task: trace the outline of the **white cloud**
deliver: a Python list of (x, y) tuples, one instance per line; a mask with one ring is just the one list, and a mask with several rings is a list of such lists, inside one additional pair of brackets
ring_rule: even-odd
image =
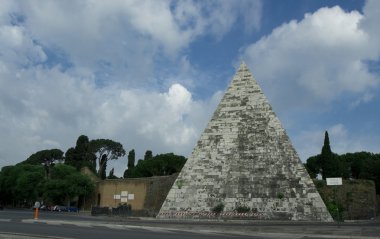
[[(34, 152), (49, 148), (59, 148), (65, 151), (74, 145), (78, 136), (84, 134), (91, 138), (108, 138), (121, 142), (127, 150), (135, 148), (137, 155), (142, 155), (149, 148), (155, 153), (172, 152), (188, 156), (197, 138), (220, 98), (219, 91), (211, 99), (203, 101), (194, 100), (187, 87), (192, 86), (196, 72), (187, 58), (182, 54), (192, 42), (204, 35), (218, 38), (229, 32), (243, 12), (247, 31), (251, 31), (259, 28), (261, 15), (261, 5), (259, 1), (232, 1), (224, 5), (217, 1), (210, 2), (185, 0), (181, 1), (114, 1), (108, 2), (87, 0), (83, 1), (43, 1), (36, 3), (25, 1), (17, 2), (4, 0), (0, 9), (0, 121), (0, 167), (22, 161)], [(162, 69), (161, 61), (172, 63), (178, 70), (174, 72)], [(127, 162), (120, 161), (114, 163), (118, 174), (122, 173)]]
[(227, 33), (242, 13), (245, 21), (244, 27), (251, 30), (259, 28), (261, 16), (261, 1), (230, 1), (223, 3), (216, 1), (170, 1), (134, 0), (126, 1), (118, 0), (110, 2), (85, 0), (65, 2), (59, 1), (44, 1), (36, 3), (22, 2), (17, 6), (13, 6), (13, 12), (25, 20), (19, 24), (26, 28), (29, 35), (40, 44), (51, 52), (60, 53), (68, 62), (76, 67), (89, 68), (94, 71), (98, 81), (118, 81), (122, 80), (129, 85), (140, 86), (151, 78), (157, 77), (154, 72), (156, 65), (155, 60), (166, 59), (175, 62), (184, 49), (201, 36), (209, 34), (218, 38)]
[(45, 61), (47, 57), (40, 46), (34, 44), (32, 40), (25, 32), (24, 28), (19, 26), (14, 26), (4, 25), (0, 27), (0, 52), (3, 59), (7, 59), (8, 62), (13, 62), (22, 65), (27, 65), (39, 63)]
[[(80, 76), (62, 72), (57, 68), (48, 69), (40, 68), (38, 69), (20, 70), (21, 77), (17, 79), (6, 72), (0, 72), (0, 78), (5, 79), (0, 90), (0, 118), (2, 122), (0, 129), (2, 137), (0, 141), (0, 154), (2, 166), (15, 163), (25, 159), (34, 152), (49, 148), (59, 148), (65, 151), (70, 147), (74, 146), (78, 136), (85, 133), (90, 139), (99, 138), (109, 138), (121, 142), (128, 152), (132, 148), (136, 150), (137, 155), (143, 155), (146, 149), (151, 149), (154, 153), (173, 152), (188, 156), (216, 104), (214, 99), (210, 103), (193, 100), (190, 92), (180, 84), (174, 84), (165, 92), (130, 89), (120, 89), (113, 86), (96, 88), (91, 78), (78, 80)], [(120, 175), (126, 166), (126, 161), (122, 160), (113, 164), (117, 166), (116, 172)], [(9, 86), (14, 88), (9, 92)], [(16, 81), (17, 85), (12, 84)]]
[(369, 95), (379, 84), (380, 78), (368, 70), (365, 60), (378, 58), (380, 45), (373, 35), (379, 35), (379, 28), (365, 28), (361, 25), (370, 25), (374, 20), (374, 12), (365, 11), (365, 16), (356, 11), (346, 12), (337, 6), (332, 8), (322, 8), (311, 14), (305, 14), (304, 19), (298, 22), (294, 20), (280, 26), (273, 30), (271, 34), (250, 45), (243, 50), (242, 54), (266, 92), (278, 108), (284, 109), (302, 107), (311, 107), (318, 108), (335, 100), (343, 94), (355, 101), (355, 98), (360, 98), (364, 95)]
[(362, 28), (370, 37), (370, 41), (368, 46), (365, 46), (370, 49), (371, 49), (371, 53), (372, 53), (369, 58), (373, 60), (379, 60), (380, 50), (380, 32), (378, 23), (380, 22), (380, 2), (375, 0), (367, 0), (363, 10), (365, 16), (360, 23), (360, 28)]

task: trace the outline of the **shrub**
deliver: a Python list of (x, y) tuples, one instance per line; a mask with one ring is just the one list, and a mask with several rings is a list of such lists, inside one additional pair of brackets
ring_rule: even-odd
[(212, 208), (212, 212), (215, 213), (219, 214), (220, 213), (224, 210), (224, 204), (220, 203), (218, 204)]
[(277, 196), (278, 199), (283, 199), (284, 198), (284, 194), (282, 193), (278, 193)]
[(246, 213), (250, 211), (251, 209), (249, 207), (245, 206), (239, 206), (237, 207), (236, 207), (235, 211), (239, 213)]
[(344, 210), (344, 208), (342, 204), (334, 201), (331, 201), (326, 204), (328, 205), (326, 205), (329, 212), (333, 218), (333, 219), (338, 221), (342, 220), (342, 214)]

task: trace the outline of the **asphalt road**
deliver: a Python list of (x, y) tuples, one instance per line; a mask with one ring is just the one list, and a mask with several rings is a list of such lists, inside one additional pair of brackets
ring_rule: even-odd
[[(34, 212), (31, 210), (4, 210), (0, 212), (0, 239), (7, 238), (41, 238), (50, 236), (56, 238), (89, 238), (93, 239), (98, 238), (170, 238), (258, 238), (364, 238), (369, 239), (380, 238), (380, 222), (378, 221), (355, 223), (333, 224), (329, 223), (306, 223), (284, 222), (236, 221), (166, 221), (150, 219), (130, 219), (115, 217), (93, 217), (87, 214), (79, 213), (40, 212), (38, 220), (34, 220)], [(27, 237), (22, 237), (22, 235), (27, 235)]]
[(71, 213), (47, 212), (40, 212), (38, 221), (34, 219), (34, 212), (31, 210), (5, 210), (0, 212), (0, 238), (18, 238), (22, 239), (27, 238), (76, 238), (80, 239), (85, 238), (98, 239), (110, 238), (115, 239), (119, 238), (138, 239), (145, 238), (160, 239), (183, 238), (185, 239), (190, 238), (200, 239), (233, 238), (239, 239), (252, 238), (264, 238), (259, 236), (239, 235), (234, 235), (224, 232), (219, 232), (203, 230), (201, 231), (189, 229), (173, 228), (166, 228), (154, 226), (148, 226), (149, 222), (141, 224), (141, 220), (134, 220), (122, 221), (118, 218), (91, 217), (85, 214)]
[(110, 238), (115, 239), (119, 238), (138, 239), (144, 238), (161, 239), (181, 238), (185, 239), (196, 238), (202, 239), (231, 238), (241, 239), (246, 238), (259, 238), (261, 237), (238, 236), (224, 234), (206, 233), (194, 233), (183, 231), (175, 231), (152, 228), (125, 228), (121, 229), (109, 228), (105, 226), (96, 226), (86, 227), (71, 225), (51, 225), (43, 223), (5, 222), (0, 222), (0, 235), (7, 236), (18, 236), (22, 238), (22, 236), (41, 238), (47, 237), (60, 238), (84, 238), (99, 239)]

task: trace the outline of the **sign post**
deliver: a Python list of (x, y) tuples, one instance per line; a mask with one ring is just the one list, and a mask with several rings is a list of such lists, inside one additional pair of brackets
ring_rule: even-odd
[(337, 186), (342, 185), (342, 178), (340, 177), (338, 178), (326, 178), (326, 182), (328, 186)]
[(36, 201), (34, 205), (35, 209), (34, 220), (37, 221), (38, 219), (38, 213), (40, 205), (41, 205), (40, 202)]
[[(336, 177), (338, 178), (326, 178), (326, 184), (329, 186), (338, 186), (342, 185), (342, 178), (340, 177)], [(339, 210), (339, 206), (337, 200), (337, 188), (334, 188), (334, 194), (336, 205), (337, 214), (338, 228), (339, 226), (340, 214)]]

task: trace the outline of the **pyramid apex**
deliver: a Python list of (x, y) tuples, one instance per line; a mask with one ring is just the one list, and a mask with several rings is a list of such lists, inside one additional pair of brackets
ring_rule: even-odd
[(239, 69), (244, 69), (248, 68), (248, 67), (243, 59), (240, 64)]

